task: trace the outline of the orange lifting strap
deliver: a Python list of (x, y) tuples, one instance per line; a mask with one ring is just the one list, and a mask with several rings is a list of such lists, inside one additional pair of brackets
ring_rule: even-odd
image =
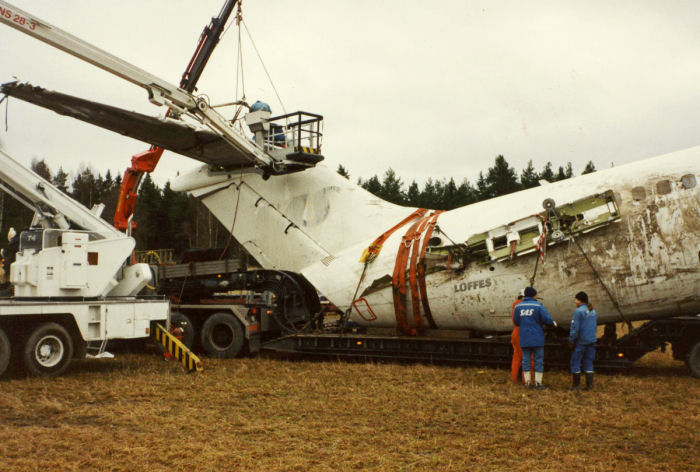
[(397, 230), (416, 218), (422, 217), (428, 210), (420, 208), (411, 213), (411, 214), (393, 227), (380, 235), (369, 247), (364, 250), (359, 262), (366, 263), (372, 262), (378, 255), (382, 248), (384, 242)]
[[(440, 210), (433, 213), (433, 215), (428, 224), (428, 228), (424, 237), (417, 268), (418, 272), (418, 282), (420, 290), (420, 294), (425, 316), (431, 328), (436, 330), (437, 326), (432, 316), (432, 315), (427, 296), (427, 289), (425, 279), (425, 270), (426, 270), (424, 257), (428, 243), (431, 238), (439, 216), (445, 210)], [(448, 259), (448, 270), (450, 261)]]
[(397, 254), (395, 266), (392, 279), (393, 297), (396, 318), (398, 327), (403, 333), (413, 335), (417, 334), (417, 329), (409, 327), (407, 318), (406, 307), (406, 266), (410, 250), (418, 232), (418, 229), (422, 224), (425, 219), (421, 218), (413, 224), (402, 238)]
[[(428, 242), (433, 232), (438, 216), (443, 211), (436, 211), (427, 216), (420, 219), (411, 226), (403, 237), (397, 253), (396, 263), (392, 279), (395, 314), (398, 328), (405, 334), (416, 335), (423, 328), (420, 309), (421, 301), (423, 306), (426, 317), (431, 328), (436, 328), (428, 302), (425, 278), (425, 266), (424, 257)], [(410, 327), (408, 323), (406, 305), (406, 268), (410, 256), (409, 271), (409, 283), (411, 291), (414, 327)], [(422, 246), (420, 241), (424, 231), (426, 231)]]

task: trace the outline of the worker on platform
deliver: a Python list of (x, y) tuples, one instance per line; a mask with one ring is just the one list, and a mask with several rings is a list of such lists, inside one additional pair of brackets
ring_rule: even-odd
[(573, 313), (569, 338), (569, 345), (573, 350), (570, 365), (572, 376), (572, 384), (569, 390), (578, 390), (580, 383), (582, 366), (586, 377), (586, 385), (584, 390), (591, 390), (593, 386), (593, 378), (594, 374), (593, 363), (595, 356), (595, 350), (597, 323), (597, 313), (589, 302), (587, 294), (583, 291), (576, 293), (574, 301), (577, 307)]
[(543, 325), (557, 326), (556, 324), (542, 304), (534, 298), (538, 294), (534, 288), (529, 286), (524, 289), (524, 299), (514, 308), (513, 323), (520, 328), (520, 345), (523, 357), (522, 366), (525, 386), (530, 388), (533, 384), (531, 375), (530, 356), (534, 356), (534, 387), (539, 390), (547, 389), (543, 384), (544, 352), (544, 343), (545, 339)]

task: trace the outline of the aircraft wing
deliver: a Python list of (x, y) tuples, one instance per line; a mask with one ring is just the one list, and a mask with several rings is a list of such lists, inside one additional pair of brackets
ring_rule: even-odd
[(171, 119), (164, 120), (150, 116), (48, 90), (25, 83), (12, 82), (0, 85), (0, 92), (7, 95), (54, 111), (59, 114), (71, 117), (174, 152), (214, 166), (230, 169), (251, 166), (253, 162), (244, 154), (239, 152), (218, 135), (206, 129), (197, 129), (183, 122)]

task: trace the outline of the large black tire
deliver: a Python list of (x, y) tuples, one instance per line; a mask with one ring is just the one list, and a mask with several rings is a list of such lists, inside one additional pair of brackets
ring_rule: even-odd
[(192, 349), (195, 339), (195, 328), (189, 317), (182, 313), (174, 310), (170, 315), (171, 331), (175, 328), (178, 328), (182, 329), (183, 335), (181, 341), (187, 348)]
[(687, 359), (687, 364), (690, 371), (691, 375), (697, 378), (700, 378), (700, 339), (691, 346), (688, 352)]
[(39, 325), (31, 332), (24, 346), (23, 357), (25, 367), (30, 374), (37, 376), (57, 376), (64, 372), (70, 364), (73, 354), (73, 344), (70, 335), (63, 326), (53, 322), (48, 322)]
[(201, 345), (205, 352), (210, 356), (216, 358), (233, 358), (238, 356), (242, 353), (245, 342), (245, 336), (243, 327), (237, 318), (230, 313), (224, 312), (217, 312), (209, 317), (203, 324), (201, 332)]
[(8, 367), (11, 355), (11, 345), (9, 339), (3, 329), (0, 328), (0, 376), (2, 376)]

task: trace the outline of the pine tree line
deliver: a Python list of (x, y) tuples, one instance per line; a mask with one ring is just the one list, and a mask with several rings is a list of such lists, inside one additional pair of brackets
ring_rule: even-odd
[[(184, 249), (197, 248), (225, 247), (228, 242), (234, 248), (231, 252), (235, 254), (240, 250), (234, 241), (229, 241), (229, 231), (221, 225), (201, 203), (185, 193), (172, 191), (169, 181), (161, 190), (153, 181), (147, 173), (142, 183), (134, 214), (137, 226), (134, 236), (137, 250), (162, 249), (175, 249), (175, 254), (180, 254)], [(81, 169), (72, 179), (61, 166), (54, 174), (44, 160), (34, 159), (31, 165), (32, 170), (80, 203), (89, 208), (102, 202), (105, 206), (101, 216), (107, 221), (112, 222), (115, 211), (122, 179), (120, 175), (113, 178), (109, 169), (104, 176), (88, 167)], [(6, 193), (0, 191), (0, 228), (3, 240), (10, 226), (20, 231), (30, 225), (33, 212)], [(0, 239), (0, 245), (4, 245), (4, 241)]]
[[(559, 167), (555, 173), (552, 163), (548, 162), (540, 172), (536, 171), (531, 160), (528, 163), (527, 167), (518, 174), (514, 168), (510, 166), (501, 154), (495, 158), (494, 165), (485, 172), (481, 171), (474, 186), (465, 177), (458, 186), (454, 178), (446, 179), (438, 179), (428, 178), (422, 188), (414, 179), (406, 188), (403, 180), (390, 168), (386, 171), (381, 179), (375, 175), (366, 180), (358, 178), (358, 184), (376, 196), (395, 204), (433, 209), (448, 210), (491, 198), (538, 186), (541, 179), (552, 182), (568, 179), (574, 175), (571, 162)], [(582, 174), (587, 174), (596, 171), (593, 162), (589, 160)], [(340, 174), (349, 179), (350, 175), (347, 169), (341, 164), (336, 171)]]
[[(373, 194), (393, 203), (417, 207), (448, 210), (479, 201), (539, 185), (539, 180), (543, 179), (552, 182), (573, 177), (572, 165), (560, 166), (556, 173), (550, 162), (538, 173), (534, 168), (531, 160), (519, 174), (507, 163), (503, 155), (495, 157), (494, 165), (485, 172), (481, 172), (474, 186), (465, 178), (458, 186), (454, 179), (428, 179), (422, 187), (413, 181), (406, 187), (403, 181), (392, 169), (388, 169), (381, 179), (376, 175), (366, 180), (358, 179), (358, 183)], [(147, 174), (142, 183), (133, 219), (139, 224), (134, 234), (138, 250), (174, 248), (176, 255), (189, 248), (205, 248), (230, 246), (233, 254), (243, 254), (243, 249), (230, 238), (230, 228), (224, 228), (200, 202), (184, 193), (172, 191), (169, 181), (162, 189), (158, 187)], [(103, 176), (88, 167), (81, 169), (72, 179), (61, 166), (54, 174), (44, 160), (33, 160), (32, 170), (87, 207), (100, 203), (106, 205), (101, 216), (110, 222), (115, 212), (118, 195), (122, 180), (120, 176), (113, 177), (109, 171)], [(4, 192), (0, 192), (0, 230), (3, 240), (10, 226), (19, 231), (29, 226), (33, 212)], [(342, 175), (350, 179), (349, 172), (341, 164), (337, 170)], [(590, 161), (582, 173), (595, 172), (595, 166)]]

